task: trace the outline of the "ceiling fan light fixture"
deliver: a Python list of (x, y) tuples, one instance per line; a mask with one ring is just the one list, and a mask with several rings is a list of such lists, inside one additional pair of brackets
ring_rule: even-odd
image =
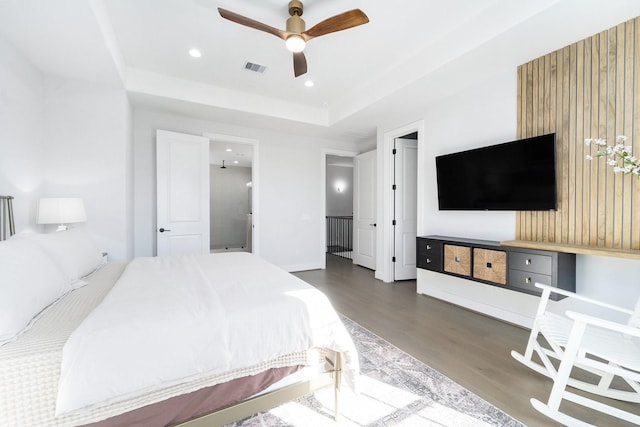
[(285, 43), (288, 50), (295, 53), (301, 52), (305, 49), (306, 43), (302, 37), (298, 35), (292, 35), (287, 38)]
[(284, 41), (287, 49), (293, 53), (293, 59), (294, 77), (299, 77), (307, 72), (307, 61), (303, 51), (307, 41), (318, 37), (352, 28), (369, 22), (367, 15), (359, 9), (350, 10), (325, 19), (307, 30), (305, 21), (301, 17), (303, 13), (303, 3), (299, 0), (290, 0), (288, 7), (290, 17), (286, 22), (286, 31), (281, 30), (263, 23), (228, 10), (218, 7), (218, 11), (221, 17), (235, 23), (270, 34)]

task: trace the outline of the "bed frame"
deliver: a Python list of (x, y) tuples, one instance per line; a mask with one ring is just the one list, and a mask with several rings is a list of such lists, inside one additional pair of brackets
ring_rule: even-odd
[[(249, 417), (260, 412), (265, 411), (332, 385), (334, 389), (334, 419), (338, 422), (339, 414), (339, 404), (342, 364), (340, 352), (332, 352), (333, 360), (325, 356), (325, 364), (323, 372), (310, 379), (292, 384), (281, 388), (240, 402), (187, 421), (172, 425), (176, 427), (205, 427), (220, 426)], [(0, 242), (15, 234), (15, 228), (12, 204), (13, 196), (0, 196)]]
[(335, 358), (332, 362), (329, 358), (325, 358), (325, 371), (312, 379), (290, 385), (274, 391), (245, 400), (236, 404), (188, 421), (173, 425), (181, 427), (205, 427), (220, 426), (243, 419), (257, 413), (271, 409), (275, 407), (316, 391), (334, 385), (334, 391), (335, 406), (334, 419), (338, 422), (339, 414), (339, 401), (341, 381), (341, 354), (335, 351)]
[(5, 240), (9, 237), (15, 234), (15, 228), (12, 201), (15, 198), (12, 196), (0, 196), (0, 241)]

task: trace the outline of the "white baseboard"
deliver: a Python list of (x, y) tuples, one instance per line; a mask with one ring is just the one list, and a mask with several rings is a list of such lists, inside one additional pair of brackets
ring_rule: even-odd
[(295, 272), (323, 269), (327, 267), (320, 262), (314, 263), (316, 262), (312, 263), (301, 264), (291, 265), (287, 265), (281, 267), (290, 273)]
[(417, 293), (426, 295), (511, 323), (527, 328), (531, 328), (539, 300), (538, 297), (456, 277), (419, 269), (417, 283)]

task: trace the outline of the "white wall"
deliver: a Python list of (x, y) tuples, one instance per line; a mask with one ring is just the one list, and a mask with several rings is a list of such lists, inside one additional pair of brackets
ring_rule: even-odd
[(43, 129), (42, 125), (44, 114), (43, 100), (44, 96), (44, 79), (41, 73), (30, 63), (4, 38), (0, 34), (0, 108), (0, 195), (11, 195), (15, 197), (13, 203), (15, 218), (16, 231), (36, 230), (35, 217), (37, 202), (41, 192), (43, 179), (42, 172), (45, 157), (42, 133)]
[(89, 83), (46, 76), (39, 71), (0, 35), (0, 153), (0, 193), (14, 196), (16, 231), (51, 231), (53, 226), (39, 226), (34, 221), (39, 197), (53, 197), (76, 196), (84, 198), (88, 221), (80, 226), (88, 229), (102, 249), (110, 253), (110, 259), (119, 260), (131, 259), (133, 247), (131, 173), (132, 169), (131, 144), (131, 112), (125, 91)]
[[(422, 235), (432, 234), (499, 241), (515, 239), (515, 212), (464, 212), (438, 211), (435, 166), (435, 156), (442, 154), (513, 140), (516, 135), (516, 70), (493, 77), (424, 109), (420, 113), (412, 112), (409, 119), (420, 118), (424, 120), (425, 135), (421, 139), (419, 163), (419, 174), (425, 177), (417, 183), (423, 215), (419, 220), (418, 228)], [(523, 326), (529, 326), (537, 306), (537, 297), (419, 269), (417, 282), (419, 292), (434, 296)], [(577, 289), (579, 293), (631, 308), (640, 295), (637, 279), (640, 275), (640, 262), (605, 257), (577, 255)], [(397, 117), (379, 126), (378, 148), (382, 147), (384, 133), (407, 124), (407, 118)], [(566, 303), (559, 303), (557, 307), (566, 308)]]
[(324, 248), (321, 240), (324, 230), (324, 213), (321, 208), (322, 196), (324, 157), (323, 149), (330, 148), (356, 150), (356, 145), (345, 141), (335, 141), (238, 126), (163, 113), (143, 110), (134, 110), (135, 198), (135, 256), (152, 256), (155, 252), (155, 198), (155, 130), (160, 129), (198, 135), (205, 133), (214, 133), (258, 140), (259, 172), (254, 187), (258, 193), (258, 200), (254, 208), (258, 216), (254, 232), (259, 234), (257, 253), (265, 259), (290, 271), (319, 268), (323, 265)]
[(46, 84), (44, 129), (45, 147), (44, 188), (43, 195), (49, 197), (83, 197), (88, 219), (84, 225), (94, 237), (100, 248), (109, 253), (109, 259), (118, 261), (132, 259), (131, 209), (132, 195), (130, 188), (132, 171), (130, 117), (131, 111), (125, 91), (75, 80), (47, 77)]
[[(331, 216), (349, 216), (353, 215), (353, 167), (338, 165), (332, 165), (328, 164), (326, 168), (326, 215)], [(341, 191), (338, 191), (337, 186), (341, 184)]]
[(113, 260), (131, 259), (133, 244), (132, 215), (132, 201), (131, 110), (124, 90), (78, 81), (43, 75), (0, 35), (0, 153), (0, 193), (13, 195), (16, 231), (50, 231), (56, 227), (35, 225), (37, 202), (40, 197), (55, 197), (76, 196), (84, 198), (88, 219), (87, 223), (78, 226), (87, 228), (102, 249), (108, 252)]

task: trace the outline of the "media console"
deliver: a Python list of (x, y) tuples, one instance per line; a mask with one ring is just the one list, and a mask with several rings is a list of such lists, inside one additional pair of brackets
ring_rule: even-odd
[[(535, 295), (540, 295), (541, 290), (534, 286), (536, 282), (575, 292), (575, 254), (550, 251), (500, 246), (500, 242), (432, 235), (417, 238), (417, 267), (435, 272), (464, 278), (486, 284)], [(552, 299), (557, 300), (564, 297), (552, 293)]]

